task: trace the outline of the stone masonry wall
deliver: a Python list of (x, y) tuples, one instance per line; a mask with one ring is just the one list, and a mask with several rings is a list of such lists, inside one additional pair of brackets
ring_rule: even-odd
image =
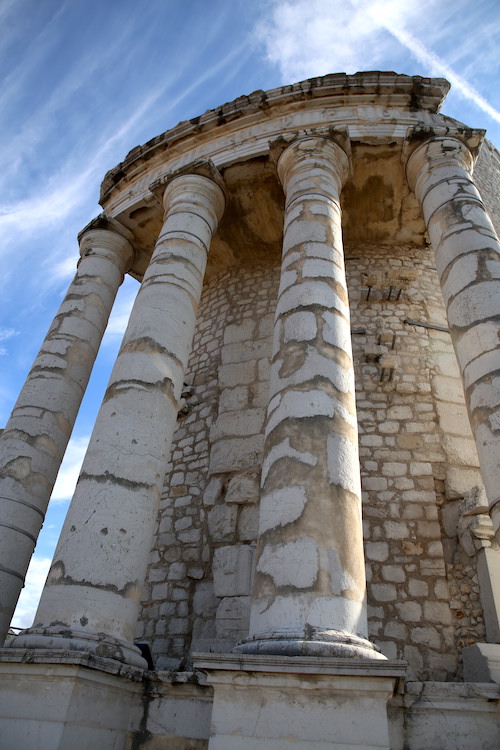
[[(363, 489), (370, 637), (388, 657), (407, 659), (415, 678), (443, 680), (460, 674), (460, 648), (485, 637), (475, 567), (457, 543), (458, 499), (478, 481), (477, 461), (448, 333), (404, 322), (410, 320), (447, 327), (432, 252), (428, 247), (346, 247), (346, 262), (351, 307)], [(153, 550), (138, 636), (149, 641), (158, 668), (176, 668), (188, 659), (191, 650), (228, 650), (247, 633), (258, 514), (258, 490), (275, 301), (280, 269), (262, 266), (229, 272), (210, 282), (204, 290), (185, 393), (186, 403), (179, 420), (161, 506), (156, 544)], [(365, 282), (375, 268), (381, 283), (369, 293)], [(410, 272), (398, 299), (397, 277)]]
[[(410, 247), (390, 248), (365, 247), (346, 250), (353, 335), (362, 478), (366, 565), (367, 569), (370, 637), (389, 658), (407, 659), (415, 678), (446, 680), (460, 673), (459, 655), (461, 647), (484, 636), (475, 570), (466, 564), (456, 545), (456, 517), (446, 513), (446, 531), (443, 526), (443, 513), (448, 505), (479, 481), (476, 453), (465, 410), (461, 386), (448, 333), (405, 322), (409, 320), (447, 327), (431, 249)], [(403, 289), (398, 300), (397, 279), (389, 300), (390, 279), (369, 293), (362, 283), (375, 267), (383, 275), (416, 271), (408, 289)], [(450, 468), (454, 470), (453, 485), (446, 482)], [(391, 378), (390, 368), (382, 369), (384, 363), (396, 365)]]
[(186, 375), (185, 404), (179, 417), (161, 504), (156, 538), (152, 552), (138, 637), (149, 641), (158, 668), (175, 668), (194, 650), (227, 650), (247, 633), (250, 602), (251, 576), (258, 518), (258, 481), (263, 443), (263, 426), (267, 401), (270, 352), (275, 302), (279, 279), (279, 268), (258, 267), (226, 273), (205, 286), (200, 306), (199, 317), (189, 369)]

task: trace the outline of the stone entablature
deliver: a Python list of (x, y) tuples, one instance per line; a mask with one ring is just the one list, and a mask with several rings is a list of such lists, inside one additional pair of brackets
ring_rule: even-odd
[[(433, 79), (416, 76), (412, 77), (389, 72), (363, 73), (352, 75), (334, 74), (312, 79), (266, 91), (260, 90), (234, 100), (189, 121), (182, 122), (142, 146), (138, 146), (130, 151), (125, 160), (107, 173), (101, 187), (101, 203), (105, 205), (120, 186), (122, 180), (129, 182), (141, 171), (152, 168), (147, 163), (185, 139), (194, 137), (198, 140), (201, 135), (244, 118), (262, 119), (262, 113), (268, 119), (272, 108), (292, 104), (310, 110), (312, 101), (317, 100), (319, 106), (337, 109), (368, 106), (372, 109), (376, 100), (376, 106), (385, 109), (418, 110), (421, 118), (423, 112), (438, 113), (451, 85), (444, 79)], [(248, 127), (248, 119), (244, 119), (243, 127)], [(313, 126), (314, 114), (309, 125)]]
[[(279, 254), (283, 207), (280, 187), (276, 186), (275, 164), (269, 164), (274, 185), (257, 187), (250, 207), (245, 200), (249, 182), (255, 187), (266, 172), (265, 162), (274, 158), (275, 150), (269, 146), (283, 140), (283, 145), (301, 135), (317, 134), (350, 141), (351, 164), (356, 161), (358, 168), (350, 175), (344, 190), (343, 202), (347, 203), (343, 221), (346, 239), (364, 238), (371, 227), (370, 239), (423, 244), (425, 231), (416, 201), (407, 186), (400, 166), (410, 153), (400, 152), (405, 143), (437, 135), (453, 134), (466, 142), (475, 154), (483, 138), (483, 131), (476, 131), (437, 113), (450, 85), (442, 79), (427, 79), (387, 73), (362, 74), (352, 76), (334, 75), (255, 95), (260, 103), (245, 108), (239, 100), (227, 106), (227, 117), (212, 111), (201, 117), (202, 124), (182, 124), (155, 139), (153, 145), (135, 148), (129, 158), (105, 177), (100, 201), (105, 211), (133, 231), (136, 238), (136, 260), (131, 274), (141, 279), (149, 261), (161, 223), (161, 206), (150, 188), (164, 177), (189, 168), (200, 161), (211, 161), (224, 175), (231, 195), (226, 213), (214, 237), (207, 272), (210, 276), (233, 263), (248, 263), (254, 256), (248, 237)], [(366, 213), (366, 202), (374, 189), (379, 191), (376, 198), (377, 210)], [(266, 218), (264, 235), (256, 218), (264, 212)], [(395, 218), (389, 226), (380, 221), (389, 212)], [(362, 200), (364, 212), (356, 213), (357, 198)]]

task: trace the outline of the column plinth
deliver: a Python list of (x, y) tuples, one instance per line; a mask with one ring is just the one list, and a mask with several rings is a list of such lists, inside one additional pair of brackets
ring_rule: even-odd
[(272, 369), (264, 451), (257, 559), (249, 637), (234, 649), (243, 653), (383, 658), (367, 639), (364, 561), (361, 522), (360, 477), (349, 308), (343, 256), (339, 194), (348, 173), (348, 158), (339, 146), (324, 138), (303, 138), (292, 143), (279, 158), (278, 173), (286, 194), (282, 267), (275, 321)]
[(15, 647), (39, 647), (83, 650), (141, 666), (145, 664), (133, 640), (161, 492), (177, 417), (184, 372), (189, 356), (210, 242), (224, 207), (224, 193), (211, 179), (198, 175), (183, 175), (172, 180), (164, 192), (165, 219), (155, 249), (132, 310), (129, 322), (91, 438), (75, 493), (61, 535), (33, 627), (14, 640)]
[(471, 175), (473, 159), (467, 147), (457, 139), (449, 137), (434, 137), (417, 148), (407, 162), (407, 181), (420, 202), (434, 252), (451, 335), (462, 378), (471, 427), (475, 438), (482, 475), (490, 507), (490, 512), (497, 537), (500, 541), (500, 243)]
[(24, 582), (24, 578), (41, 528), (50, 497), (76, 418), (118, 289), (132, 261), (134, 252), (126, 229), (111, 221), (100, 220), (107, 228), (91, 227), (80, 236), (80, 259), (76, 275), (48, 332), (0, 439), (0, 503), (2, 508), (0, 530), (0, 643), (4, 640)]

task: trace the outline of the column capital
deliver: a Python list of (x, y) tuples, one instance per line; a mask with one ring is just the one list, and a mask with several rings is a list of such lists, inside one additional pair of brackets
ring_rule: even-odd
[[(349, 158), (343, 149), (336, 143), (326, 137), (318, 136), (296, 138), (284, 151), (278, 159), (277, 168), (279, 178), (288, 197), (293, 198), (289, 193), (294, 192), (293, 185), (294, 178), (300, 179), (312, 170), (325, 172), (334, 178), (334, 192), (338, 194), (345, 182), (349, 173)], [(304, 193), (304, 186), (300, 185), (300, 192)], [(330, 189), (324, 184), (325, 193)]]
[(475, 159), (468, 147), (458, 138), (447, 136), (433, 136), (420, 145), (411, 153), (406, 164), (406, 176), (410, 189), (418, 195), (420, 187), (419, 178), (430, 171), (438, 168), (461, 167), (470, 175), (473, 169)]
[(133, 244), (134, 236), (131, 231), (114, 219), (109, 218), (102, 214), (90, 222), (78, 235), (78, 239), (80, 250), (80, 263), (83, 258), (97, 255), (105, 257), (117, 265), (124, 274), (131, 268), (135, 255), (135, 249)]
[(173, 177), (167, 184), (162, 197), (164, 210), (171, 215), (177, 211), (193, 211), (193, 208), (199, 208), (203, 213), (205, 220), (209, 221), (211, 232), (214, 232), (224, 212), (225, 206), (225, 196), (222, 188), (213, 178), (197, 173), (188, 173)]

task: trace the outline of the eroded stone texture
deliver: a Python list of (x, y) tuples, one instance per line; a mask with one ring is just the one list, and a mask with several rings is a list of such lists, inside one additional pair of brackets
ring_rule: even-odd
[(349, 312), (342, 247), (339, 194), (348, 172), (348, 157), (338, 145), (323, 138), (306, 138), (295, 141), (283, 152), (277, 166), (286, 196), (282, 267), (275, 321), (273, 354), (263, 467), (259, 537), (249, 639), (238, 650), (274, 653), (296, 653), (375, 654), (366, 637), (365, 584), (362, 548), (359, 469), (353, 371), (350, 341)]
[(0, 527), (0, 642), (5, 638), (44, 517), (49, 500), (76, 418), (118, 289), (133, 259), (132, 235), (117, 223), (99, 218), (80, 237), (81, 257), (76, 275), (49, 330), (0, 439), (0, 501), (2, 505), (2, 523)]
[(456, 138), (434, 137), (416, 149), (408, 160), (407, 169), (409, 184), (421, 202), (431, 242), (434, 249), (451, 334), (462, 378), (472, 429), (475, 437), (482, 475), (489, 501), (491, 514), (496, 534), (500, 536), (500, 419), (499, 380), (500, 243), (471, 176), (473, 158), (467, 147)]
[(223, 211), (224, 197), (221, 189), (212, 179), (196, 174), (175, 177), (164, 192), (165, 219), (155, 252), (141, 286), (91, 439), (77, 487), (53, 561), (32, 630), (20, 638), (20, 645), (38, 646), (71, 644), (71, 648), (89, 650), (121, 660), (142, 664), (142, 659), (131, 644), (133, 637), (150, 547), (166, 465), (183, 385), (183, 377), (189, 355), (211, 236)]

